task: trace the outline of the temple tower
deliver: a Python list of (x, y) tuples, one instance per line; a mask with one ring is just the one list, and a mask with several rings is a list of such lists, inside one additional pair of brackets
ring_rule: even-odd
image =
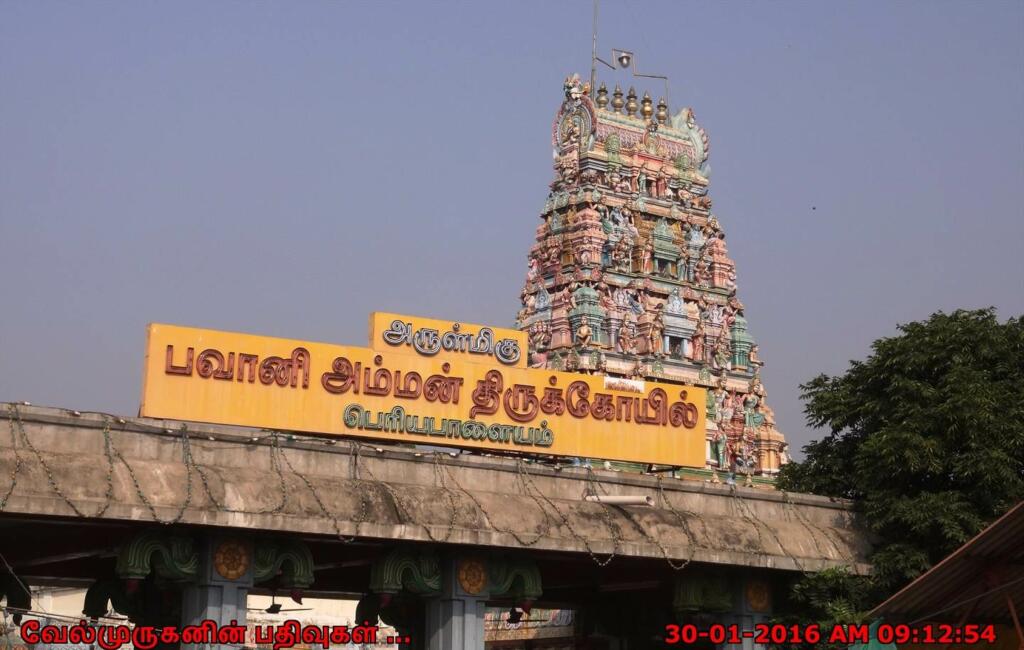
[(775, 474), (786, 458), (784, 436), (777, 430), (760, 378), (761, 362), (737, 293), (736, 268), (728, 253), (724, 231), (709, 198), (708, 137), (688, 107), (671, 117), (664, 98), (656, 104), (646, 92), (640, 100), (632, 87), (624, 94), (618, 85), (610, 94), (603, 82), (594, 95), (574, 74), (564, 82), (564, 97), (552, 130), (555, 174), (528, 257), (528, 270), (516, 326), (530, 333), (530, 366), (702, 386), (708, 388), (707, 468), (768, 476)]

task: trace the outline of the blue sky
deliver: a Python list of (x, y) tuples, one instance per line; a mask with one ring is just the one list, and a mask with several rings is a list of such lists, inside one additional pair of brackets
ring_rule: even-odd
[[(131, 414), (138, 408), (145, 324), (156, 321), (363, 345), (368, 312), (379, 309), (507, 326), (514, 318), (530, 245), (551, 177), (550, 128), (568, 72), (589, 72), (591, 3), (573, 2), (146, 2), (0, 2), (0, 336), (0, 399)], [(711, 138), (712, 195), (739, 273), (739, 294), (763, 357), (769, 402), (795, 448), (817, 435), (805, 427), (797, 386), (819, 372), (836, 373), (867, 353), (870, 342), (934, 311), (995, 305), (1003, 319), (1024, 313), (1024, 2), (603, 2), (599, 49), (632, 48), (640, 70), (670, 76), (673, 110), (689, 104)], [(657, 82), (635, 84), (658, 96)], [(634, 83), (607, 71), (602, 80)]]

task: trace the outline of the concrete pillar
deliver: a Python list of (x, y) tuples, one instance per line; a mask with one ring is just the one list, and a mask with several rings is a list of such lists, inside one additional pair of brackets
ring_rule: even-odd
[[(200, 554), (200, 572), (197, 582), (185, 587), (182, 599), (182, 625), (196, 625), (210, 619), (219, 625), (246, 625), (247, 594), (253, 584), (253, 543), (243, 538), (211, 536), (202, 543)], [(199, 650), (235, 650), (229, 646), (214, 644), (188, 645), (182, 644), (182, 649)]]
[(482, 560), (471, 558), (455, 559), (447, 558), (442, 560), (442, 586), (440, 595), (426, 598), (426, 650), (484, 650), (484, 624), (485, 604), (489, 595), (488, 590), (486, 565)]

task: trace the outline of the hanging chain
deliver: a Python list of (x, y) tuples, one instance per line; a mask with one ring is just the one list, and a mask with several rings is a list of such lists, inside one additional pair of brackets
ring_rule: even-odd
[[(342, 535), (338, 518), (328, 510), (318, 492), (312, 484), (310, 480), (296, 470), (282, 450), (279, 449), (280, 457), (291, 472), (301, 480), (310, 492), (323, 515), (327, 518), (331, 520), (334, 531), (336, 535), (340, 539), (347, 541), (352, 541)], [(273, 435), (275, 438), (278, 434), (275, 431)]]
[[(118, 449), (114, 446), (113, 453), (125, 467), (134, 486), (138, 497), (150, 512), (154, 522), (164, 525), (171, 525), (179, 523), (182, 519), (193, 498), (193, 491), (192, 468), (190, 462), (185, 462), (187, 476), (186, 491), (186, 497), (175, 516), (169, 520), (161, 520), (158, 516), (154, 505), (144, 494), (134, 470)], [(182, 429), (183, 448), (187, 449), (188, 441), (187, 429)]]
[(737, 492), (737, 486), (731, 486), (731, 490), (734, 501), (739, 505), (740, 515), (754, 528), (757, 533), (762, 555), (767, 555), (767, 550), (761, 530), (763, 528), (768, 531), (784, 556), (788, 557), (792, 560), (799, 571), (806, 573), (806, 569), (797, 557), (787, 552), (784, 545), (779, 537), (772, 528), (762, 521), (757, 516), (745, 501)]
[[(52, 491), (60, 497), (72, 510), (77, 516), (85, 518), (92, 517), (101, 517), (108, 509), (112, 502), (113, 490), (113, 458), (111, 452), (112, 445), (110, 437), (109, 423), (105, 423), (103, 432), (105, 444), (105, 453), (108, 465), (107, 475), (105, 480), (107, 485), (103, 503), (95, 514), (87, 516), (63, 491), (58, 485), (52, 470), (28, 436), (16, 405), (9, 403), (8, 407), (12, 438), (12, 443), (16, 443), (15, 426), (23, 444), (33, 453), (46, 475), (48, 483)], [(12, 481), (9, 491), (0, 504), (0, 509), (6, 506), (7, 501), (14, 488), (14, 484), (21, 465), (21, 459), (15, 446), (15, 469), (12, 473)]]
[[(369, 479), (387, 491), (393, 501), (401, 523), (405, 524), (408, 522), (418, 523), (410, 515), (402, 500), (394, 488), (389, 484), (376, 478), (372, 472), (368, 467), (364, 467)], [(453, 533), (455, 525), (455, 521), (457, 513), (453, 506), (451, 519), (443, 538), (439, 538), (435, 536), (429, 526), (423, 523), (418, 524), (426, 533), (431, 540), (437, 543), (444, 543), (448, 541)]]
[(459, 490), (469, 498), (481, 512), (489, 525), (497, 532), (510, 535), (521, 545), (525, 547), (530, 547), (535, 545), (550, 531), (552, 524), (551, 520), (546, 510), (535, 495), (530, 495), (537, 504), (542, 514), (547, 525), (544, 531), (537, 533), (535, 538), (531, 540), (524, 539), (517, 532), (510, 528), (503, 528), (494, 523), (491, 517), (479, 499), (471, 492), (462, 486), (454, 474), (450, 470), (447, 465), (442, 463), (443, 470)]
[(439, 481), (442, 489), (449, 503), (451, 516), (448, 526), (448, 537), (453, 532), (457, 520), (458, 508), (454, 491), (449, 488), (440, 464), (439, 454), (433, 454), (433, 467), (435, 476)]
[(15, 407), (11, 404), (7, 405), (12, 450), (15, 458), (15, 463), (11, 473), (10, 481), (10, 485), (2, 500), (0, 500), (0, 511), (4, 510), (8, 501), (14, 490), (17, 483), (17, 479), (21, 469), (22, 461), (18, 449), (17, 438), (15, 428)]
[[(280, 471), (280, 462), (284, 464), (305, 486), (310, 492), (323, 516), (331, 521), (336, 536), (344, 543), (351, 543), (356, 540), (356, 536), (346, 536), (341, 533), (341, 526), (338, 517), (327, 508), (319, 492), (308, 478), (296, 470), (280, 446), (278, 440), (279, 434), (275, 431), (272, 436), (272, 452), (277, 458), (277, 468), (279, 472), (279, 481), (282, 492), (282, 499), (286, 498), (284, 473)], [(369, 501), (360, 491), (360, 509), (358, 515), (352, 519), (358, 532), (359, 525), (367, 521), (369, 510)], [(355, 456), (358, 476), (358, 450), (353, 443), (352, 450)], [(284, 507), (283, 500), (278, 509), (272, 512), (280, 512)], [(272, 455), (272, 466), (275, 461)]]
[(287, 505), (287, 486), (283, 471), (281, 467), (279, 439), (275, 434), (271, 439), (271, 444), (269, 452), (270, 458), (270, 464), (278, 479), (279, 495), (279, 499), (278, 503), (274, 508), (261, 510), (259, 514), (281, 514)]
[(516, 459), (517, 469), (528, 488), (533, 491), (556, 513), (572, 536), (583, 545), (593, 561), (600, 567), (606, 567), (616, 556), (620, 549), (620, 539), (617, 533), (617, 527), (609, 527), (613, 540), (613, 551), (604, 559), (599, 558), (590, 545), (588, 540), (577, 531), (569, 519), (536, 485), (525, 468), (521, 459)]
[[(628, 518), (630, 522), (647, 540), (658, 548), (666, 561), (673, 570), (678, 571), (684, 569), (692, 560), (694, 551), (692, 535), (686, 530), (691, 542), (689, 557), (678, 564), (673, 560), (667, 549), (658, 538), (650, 534), (635, 515), (624, 507), (616, 507), (610, 504), (604, 504), (606, 513), (613, 508)], [(607, 491), (601, 483), (597, 481), (591, 467), (587, 467), (587, 486), (589, 494), (600, 497), (601, 494), (608, 495)], [(659, 482), (662, 477), (658, 476)]]
[(818, 544), (813, 530), (819, 531), (828, 541), (835, 551), (838, 556), (845, 558), (852, 568), (856, 563), (856, 560), (851, 552), (844, 552), (839, 543), (837, 543), (830, 533), (828, 528), (817, 525), (811, 522), (801, 511), (800, 507), (792, 501), (791, 496), (788, 492), (782, 491), (786, 504), (790, 507), (802, 524), (808, 531), (812, 538), (818, 551), (820, 556), (824, 557), (821, 547)]
[[(353, 520), (355, 523), (355, 528), (357, 532), (360, 524), (367, 522), (369, 517), (370, 500), (363, 489), (356, 489), (360, 497), (360, 512)], [(354, 460), (354, 478), (358, 481), (362, 480), (359, 475), (360, 465), (360, 461), (359, 444), (355, 441), (350, 442), (350, 451)]]
[[(663, 481), (663, 477), (659, 474), (657, 477), (657, 486), (661, 500), (675, 517), (681, 527), (691, 543), (691, 548), (704, 547), (699, 542), (688, 521), (672, 504), (664, 490)], [(686, 514), (693, 515), (689, 510)], [(690, 558), (692, 559), (693, 553), (691, 552)]]

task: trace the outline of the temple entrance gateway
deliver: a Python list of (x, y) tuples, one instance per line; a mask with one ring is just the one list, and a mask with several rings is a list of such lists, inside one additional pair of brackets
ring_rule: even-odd
[[(847, 503), (770, 489), (786, 452), (760, 377), (761, 361), (737, 292), (736, 271), (708, 194), (708, 139), (688, 108), (671, 117), (667, 103), (600, 86), (594, 93), (570, 76), (552, 133), (557, 169), (532, 248), (515, 330), (378, 312), (371, 317), (369, 347), (354, 347), (159, 324), (149, 325), (140, 418), (6, 403), (10, 434), (0, 440), (0, 544), (0, 599), (7, 617), (47, 617), (32, 588), (78, 588), (83, 615), (99, 622), (174, 629), (210, 621), (222, 627), (219, 637), (163, 638), (158, 648), (273, 646), (262, 625), (249, 625), (251, 604), (259, 597), (261, 616), (295, 610), (294, 620), (307, 623), (304, 601), (321, 598), (356, 601), (338, 648), (378, 642), (412, 650), (478, 650), (485, 648), (577, 648), (627, 650), (663, 645), (669, 624), (734, 625), (745, 631), (782, 610), (789, 582), (801, 574), (839, 566), (865, 573), (868, 547)], [(728, 647), (753, 648), (752, 639)]]
[[(365, 616), (410, 639), (409, 648), (482, 647), (497, 608), (502, 627), (511, 610), (527, 612), (523, 627), (547, 627), (551, 610), (572, 610), (573, 642), (585, 647), (632, 648), (653, 642), (667, 622), (702, 621), (748, 625), (773, 613), (790, 578), (840, 564), (865, 572), (866, 543), (846, 505), (823, 498), (567, 465), (550, 466), (521, 459), (439, 453), (290, 434), (250, 428), (88, 414), (35, 406), (7, 405), (18, 446), (0, 436), (0, 476), (14, 476), (14, 486), (0, 513), (0, 550), (16, 577), (3, 583), (3, 606), (41, 611), (19, 599), (21, 582), (29, 587), (74, 587), (87, 591), (77, 607), (107, 623), (127, 617), (139, 625), (182, 625), (198, 617), (244, 624), (243, 606), (256, 594), (292, 609), (312, 598), (344, 598), (361, 601), (353, 625)], [(649, 498), (654, 505), (610, 505), (583, 499), (590, 489), (609, 496)]]

